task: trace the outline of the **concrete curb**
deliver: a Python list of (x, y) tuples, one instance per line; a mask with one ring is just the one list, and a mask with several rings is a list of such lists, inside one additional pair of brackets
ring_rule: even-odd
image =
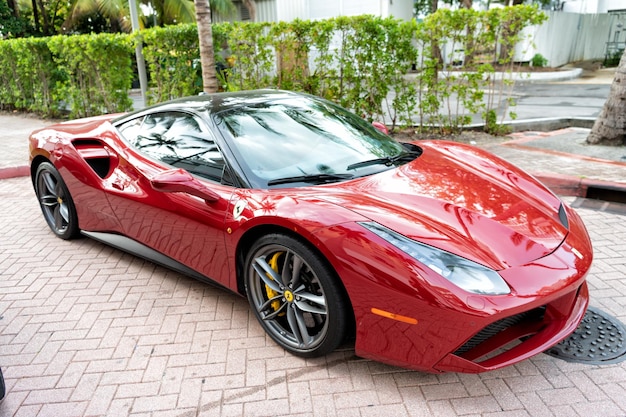
[(504, 122), (504, 125), (509, 126), (512, 130), (512, 132), (533, 131), (541, 131), (545, 132), (549, 131), (558, 130), (570, 127), (591, 129), (597, 118), (543, 118), (519, 120)]
[[(589, 118), (580, 117), (578, 118), (541, 118), (507, 121), (503, 121), (502, 125), (510, 127), (512, 133), (528, 131), (538, 131), (545, 132), (562, 129), (570, 127), (583, 128), (587, 128), (591, 129), (596, 119), (591, 117)], [(465, 129), (472, 130), (484, 130), (484, 123), (476, 123), (465, 126)]]
[(0, 180), (5, 179), (28, 176), (30, 175), (30, 170), (29, 166), (25, 165), (24, 166), (20, 166), (8, 167), (0, 168)]
[[(517, 82), (552, 82), (573, 80), (581, 77), (583, 70), (582, 68), (573, 68), (569, 69), (563, 69), (555, 71), (537, 72), (495, 72), (491, 75), (497, 80), (511, 80)], [(466, 72), (453, 70), (444, 70), (439, 72), (441, 77), (454, 76), (459, 76)], [(409, 73), (405, 76), (410, 79), (417, 77), (413, 73)]]
[[(509, 73), (505, 72), (497, 72), (493, 73), (493, 77), (497, 80), (511, 80), (517, 82), (547, 82), (566, 81), (578, 78), (582, 75), (583, 71), (581, 68), (573, 68), (564, 70), (543, 72), (513, 72)], [(440, 74), (444, 77), (448, 75), (459, 75), (464, 72), (459, 71), (440, 71)]]
[(579, 197), (588, 197), (589, 189), (598, 189), (609, 190), (613, 192), (626, 194), (626, 183), (620, 183), (607, 181), (595, 180), (560, 174), (552, 173), (533, 173), (531, 174), (545, 185), (557, 195)]

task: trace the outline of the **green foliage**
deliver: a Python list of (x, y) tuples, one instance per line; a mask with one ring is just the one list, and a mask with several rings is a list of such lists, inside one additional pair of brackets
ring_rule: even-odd
[(234, 63), (228, 79), (227, 89), (232, 91), (247, 90), (271, 87), (274, 85), (271, 74), (276, 59), (271, 48), (270, 23), (252, 23), (234, 22), (224, 24), (227, 37), (227, 41)]
[(120, 35), (83, 35), (79, 36), (59, 36), (48, 38), (23, 38), (4, 41), (0, 41), (0, 102), (3, 108), (31, 111), (47, 116), (53, 116), (68, 108), (71, 116), (88, 116), (108, 112), (116, 112), (128, 110), (132, 104), (128, 94), (132, 77), (131, 55), (132, 46), (128, 37)]
[(276, 52), (277, 63), (276, 74), (276, 86), (281, 89), (313, 93), (314, 85), (319, 85), (319, 82), (313, 82), (311, 78), (309, 66), (309, 58), (311, 51), (312, 41), (314, 37), (312, 31), (316, 23), (310, 21), (296, 20), (292, 22), (278, 22), (272, 26), (269, 33), (272, 46)]
[[(216, 62), (219, 68), (229, 68), (221, 76), (222, 89), (232, 91), (265, 88), (278, 88), (310, 93), (336, 102), (369, 120), (384, 120), (393, 129), (399, 126), (416, 125), (421, 129), (437, 129), (443, 133), (461, 130), (471, 122), (473, 117), (482, 117), (488, 132), (503, 133), (498, 121), (514, 103), (509, 100), (512, 79), (514, 46), (524, 38), (523, 28), (543, 22), (545, 15), (534, 7), (516, 6), (482, 12), (465, 9), (455, 11), (439, 10), (420, 23), (371, 16), (341, 17), (326, 20), (267, 23), (216, 23), (212, 28)], [(148, 29), (133, 35), (106, 35), (59, 36), (46, 39), (0, 42), (0, 106), (52, 114), (60, 107), (69, 108), (72, 117), (127, 110), (131, 104), (128, 93), (133, 77), (132, 60), (134, 46), (140, 41), (149, 72), (149, 103), (196, 94), (202, 90), (197, 28), (195, 23)]]
[[(231, 91), (265, 88), (278, 88), (304, 92), (327, 98), (353, 110), (370, 120), (381, 119), (385, 112), (391, 115), (392, 126), (399, 122), (410, 123), (410, 115), (417, 102), (415, 86), (404, 77), (416, 57), (416, 51), (411, 42), (416, 23), (368, 16), (349, 17), (342, 17), (320, 21), (301, 21), (271, 23), (225, 23), (213, 25), (214, 35), (214, 44), (228, 50), (231, 57), (232, 67), (223, 83), (224, 89)], [(223, 59), (220, 53), (216, 53), (217, 62)]]
[(129, 110), (133, 106), (128, 94), (131, 84), (132, 64), (131, 66), (132, 45), (129, 37), (124, 35), (108, 34), (64, 36), (57, 36), (50, 38), (48, 44), (59, 70), (63, 71), (65, 75), (62, 81), (57, 83), (56, 98), (66, 100), (70, 108), (70, 117), (83, 117), (106, 113), (111, 113)]
[(27, 20), (21, 17), (16, 17), (12, 14), (11, 10), (6, 2), (0, 2), (0, 39), (7, 38), (14, 38), (23, 36), (31, 30), (31, 29)]
[[(406, 90), (410, 88), (404, 78), (415, 58), (415, 50), (411, 44), (412, 24), (400, 22), (391, 18), (384, 19), (371, 16), (359, 16), (352, 18), (342, 17), (334, 19), (340, 37), (339, 54), (336, 60), (338, 64), (337, 84), (333, 90), (337, 91), (337, 98), (330, 97), (369, 120), (382, 120), (386, 107), (392, 110), (392, 125), (395, 125), (396, 115), (399, 111), (406, 118), (405, 112), (410, 106), (407, 102)], [(389, 99), (392, 92), (400, 93), (393, 99)]]
[(150, 94), (149, 99), (150, 103), (158, 102), (199, 93), (202, 89), (201, 70), (199, 56), (198, 34), (195, 23), (165, 27), (158, 27), (142, 31), (140, 36), (136, 41), (144, 43), (143, 52), (150, 76)]
[(56, 115), (58, 109), (53, 97), (56, 85), (63, 77), (62, 72), (58, 70), (53, 60), (52, 55), (48, 47), (47, 40), (43, 38), (21, 38), (8, 41), (0, 41), (0, 98), (0, 106), (5, 109), (33, 111), (48, 116)]
[(624, 49), (620, 49), (611, 53), (606, 56), (603, 62), (603, 66), (608, 67), (615, 67), (619, 65), (622, 56), (624, 51)]
[(530, 64), (534, 67), (542, 68), (547, 66), (548, 64), (548, 60), (542, 55), (538, 53), (536, 53), (531, 59)]
[[(423, 56), (419, 58), (422, 64), (416, 80), (422, 94), (419, 106), (421, 118), (420, 128), (432, 129), (438, 127), (442, 133), (460, 130), (472, 120), (467, 115), (481, 114), (487, 132), (502, 133), (496, 129), (499, 104), (504, 103), (503, 118), (511, 102), (506, 99), (510, 94), (513, 86), (512, 76), (515, 64), (513, 60), (515, 45), (524, 40), (524, 27), (540, 24), (548, 17), (533, 6), (513, 6), (481, 12), (465, 9), (454, 11), (442, 9), (426, 17), (422, 25), (418, 26), (415, 37)], [(442, 57), (436, 55), (436, 51), (442, 51)]]

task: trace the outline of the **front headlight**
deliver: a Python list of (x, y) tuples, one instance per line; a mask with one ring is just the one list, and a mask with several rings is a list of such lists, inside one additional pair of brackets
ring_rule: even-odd
[(462, 289), (476, 294), (501, 295), (510, 293), (509, 287), (497, 272), (477, 263), (453, 254), (413, 240), (375, 222), (360, 222), (359, 224), (401, 250)]

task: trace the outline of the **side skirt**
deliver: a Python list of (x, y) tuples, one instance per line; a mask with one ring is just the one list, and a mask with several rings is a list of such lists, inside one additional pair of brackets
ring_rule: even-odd
[(112, 233), (81, 231), (82, 234), (88, 237), (105, 244), (149, 261), (211, 285), (232, 292), (231, 290), (223, 286), (206, 276), (167, 256), (145, 245), (125, 236)]

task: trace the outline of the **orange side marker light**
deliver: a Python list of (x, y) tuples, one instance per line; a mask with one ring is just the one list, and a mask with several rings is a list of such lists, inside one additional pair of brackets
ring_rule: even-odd
[(417, 319), (389, 312), (375, 308), (371, 308), (371, 312), (374, 314), (384, 317), (388, 318), (405, 323), (412, 324), (417, 324), (418, 320)]

